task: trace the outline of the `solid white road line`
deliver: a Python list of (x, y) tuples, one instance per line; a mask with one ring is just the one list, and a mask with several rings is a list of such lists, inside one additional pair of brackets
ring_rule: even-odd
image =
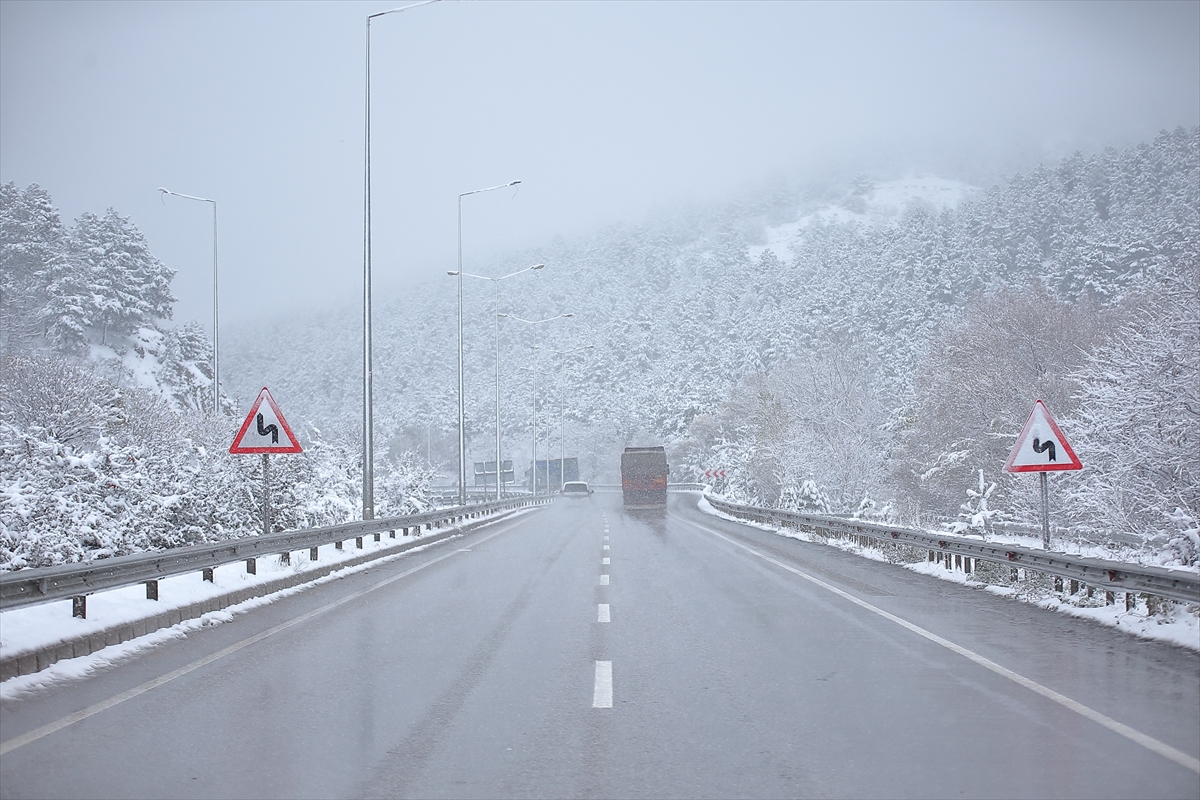
[(610, 614), (610, 604), (598, 604), (598, 616), (597, 623), (608, 623), (611, 621)]
[[(367, 594), (456, 555), (463, 550), (453, 550), (361, 590), (268, 629), (152, 680), (17, 737), (0, 743), (0, 755), (3, 755), (171, 682), (183, 676), (256, 643), (360, 598)], [(475, 541), (476, 546), (509, 531), (519, 523), (515, 523)]]
[(996, 663), (985, 657), (856, 597), (815, 577), (739, 542), (715, 530), (680, 517), (685, 522), (829, 591), (860, 607), (897, 624), (924, 638), (958, 654), (993, 672), (1018, 684), (1188, 769), (1200, 774), (1200, 760), (1150, 736), (1140, 732), (1101, 713)]
[(604, 574), (600, 576), (600, 585), (609, 585), (609, 581), (610, 575)]
[(604, 557), (602, 560), (602, 564), (605, 565), (610, 565), (611, 561), (612, 560), (608, 557)]
[(612, 667), (612, 661), (595, 661), (595, 677), (593, 701), (593, 708), (612, 708), (613, 700)]

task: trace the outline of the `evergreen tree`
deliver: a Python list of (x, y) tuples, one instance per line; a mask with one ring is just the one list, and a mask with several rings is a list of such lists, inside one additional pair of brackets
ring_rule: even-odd
[(131, 334), (139, 327), (153, 324), (155, 320), (171, 318), (174, 299), (170, 292), (170, 283), (176, 272), (166, 267), (151, 254), (144, 237), (129, 219), (110, 208), (103, 217), (86, 212), (78, 219), (69, 236), (69, 251), (73, 269), (54, 292), (78, 300), (87, 325), (100, 329), (102, 343), (107, 343), (109, 334)]

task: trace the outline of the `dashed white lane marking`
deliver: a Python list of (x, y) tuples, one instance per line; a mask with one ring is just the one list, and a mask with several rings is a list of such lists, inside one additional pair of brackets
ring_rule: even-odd
[[(3, 755), (169, 683), (183, 676), (281, 632), (354, 601), (376, 590), (393, 583), (456, 555), (461, 550), (453, 550), (315, 609), (274, 626), (188, 664), (65, 717), (8, 740), (0, 742), (0, 755)], [(504, 527), (487, 536), (476, 540), (473, 544), (482, 544), (516, 527), (520, 522)]]
[(991, 671), (1020, 685), (1186, 768), (1200, 774), (1200, 760), (1150, 736), (1140, 732), (1097, 711), (996, 663), (987, 658), (856, 597), (817, 578), (726, 536), (712, 529), (689, 520), (683, 520), (689, 524), (707, 532), (743, 550), (825, 589), (860, 607), (897, 624), (924, 638), (956, 653)]
[(610, 565), (611, 561), (612, 560), (608, 557), (604, 557), (602, 560), (602, 564), (605, 565)]
[(610, 550), (610, 545), (606, 544), (604, 545), (603, 546), (603, 550), (607, 551)]
[(607, 535), (606, 534), (603, 538), (604, 541), (609, 541), (609, 536)]
[(610, 575), (604, 574), (600, 576), (600, 585), (609, 585), (609, 581)]
[(611, 621), (610, 614), (610, 604), (598, 604), (598, 617), (597, 622), (602, 623), (608, 623)]
[(613, 698), (612, 667), (612, 661), (595, 661), (595, 677), (593, 701), (593, 708), (612, 708)]

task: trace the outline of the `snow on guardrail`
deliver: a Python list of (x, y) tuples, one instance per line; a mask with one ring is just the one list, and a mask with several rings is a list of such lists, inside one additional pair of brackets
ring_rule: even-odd
[(704, 497), (712, 507), (730, 516), (776, 525), (806, 528), (822, 535), (876, 540), (894, 544), (903, 544), (927, 550), (932, 554), (959, 559), (973, 559), (1045, 573), (1059, 579), (1082, 583), (1109, 592), (1120, 590), (1128, 594), (1136, 592), (1184, 602), (1200, 603), (1200, 574), (1186, 570), (1125, 563), (1030, 548), (1008, 543), (990, 542), (966, 536), (931, 532), (871, 522), (738, 504), (707, 493)]

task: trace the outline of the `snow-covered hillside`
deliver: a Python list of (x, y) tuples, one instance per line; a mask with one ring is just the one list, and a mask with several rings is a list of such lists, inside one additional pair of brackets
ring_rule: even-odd
[[(167, 327), (174, 300), (168, 290), (172, 272), (153, 257), (132, 221), (111, 210), (102, 217), (85, 213), (70, 229), (62, 225), (47, 193), (34, 185), (22, 191), (10, 183), (0, 188), (0, 569), (52, 565), (257, 533), (261, 460), (230, 456), (227, 450), (239, 422), (227, 397), (221, 414), (212, 414), (210, 343), (198, 323)], [(280, 529), (343, 522), (361, 514), (361, 463), (357, 437), (299, 427), (307, 451), (273, 465), (274, 524)], [(423, 509), (430, 474), (412, 455), (399, 454), (379, 464), (376, 498), (381, 515)]]
[(785, 261), (795, 257), (794, 247), (807, 229), (816, 224), (835, 224), (855, 222), (867, 225), (898, 224), (905, 214), (918, 208), (935, 216), (945, 210), (956, 210), (961, 203), (980, 194), (982, 189), (958, 181), (930, 176), (873, 183), (862, 181), (839, 202), (828, 204), (816, 211), (804, 214), (794, 221), (778, 225), (764, 227), (765, 244), (748, 245), (749, 258), (757, 261), (768, 248)]
[[(760, 502), (781, 503), (808, 480), (827, 494), (835, 510), (889, 507), (909, 520), (952, 524), (984, 471), (1002, 518), (1029, 519), (1037, 501), (1028, 482), (1000, 473), (1005, 454), (1036, 398), (1045, 399), (1068, 431), (1080, 431), (1085, 464), (1100, 451), (1101, 424), (1130, 430), (1138, 415), (1088, 392), (1109, 373), (1103, 355), (1143, 309), (1164, 319), (1183, 321), (1195, 279), (1200, 225), (1200, 149), (1195, 129), (1174, 131), (1133, 149), (1072, 157), (982, 192), (951, 180), (856, 181), (816, 203), (789, 194), (608, 229), (588, 238), (514, 253), (506, 263), (468, 267), (496, 275), (542, 261), (547, 268), (500, 284), (501, 309), (532, 320), (572, 311), (574, 318), (537, 327), (503, 323), (500, 374), (505, 453), (528, 465), (536, 403), (540, 448), (559, 449), (559, 397), (565, 400), (567, 446), (592, 477), (613, 479), (617, 453), (626, 443), (668, 443), (677, 478), (714, 465), (731, 471), (729, 491)], [(453, 468), (456, 458), (456, 305), (450, 279), (376, 306), (376, 440), (403, 449), (430, 444), (434, 461)], [(361, 408), (359, 365), (360, 313), (352, 309), (231, 334), (230, 373), (245, 397), (264, 383), (282, 387), (301, 416), (320, 423), (354, 424)], [(1145, 408), (1185, 423), (1161, 444), (1180, 469), (1109, 495), (1099, 469), (1057, 481), (1056, 524), (1095, 540), (1116, 529), (1194, 561), (1187, 519), (1197, 517), (1197, 425), (1187, 413), (1187, 378)], [(490, 286), (466, 286), (468, 460), (489, 458), (493, 433), (493, 329)], [(1159, 325), (1188, 377), (1196, 373), (1195, 353), (1180, 345), (1178, 321)], [(589, 347), (561, 361), (550, 351)], [(1172, 496), (1172, 508), (1136, 499)]]

